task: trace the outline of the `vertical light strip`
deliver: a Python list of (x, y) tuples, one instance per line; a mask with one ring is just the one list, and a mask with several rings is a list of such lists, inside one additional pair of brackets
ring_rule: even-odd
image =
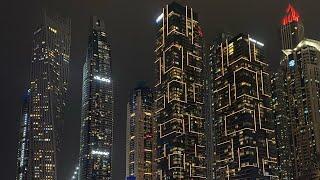
[(249, 57), (251, 63), (252, 61), (251, 48), (250, 36), (248, 33), (248, 41), (249, 53)]
[(194, 22), (193, 17), (193, 10), (194, 9), (190, 8), (191, 12), (191, 18), (192, 32), (192, 44), (194, 44), (194, 23), (193, 20)]
[(264, 88), (264, 84), (263, 71), (261, 69), (260, 74), (261, 72), (261, 76), (262, 90), (262, 94), (265, 94)]
[(253, 43), (254, 55), (253, 53), (254, 57), (254, 60), (257, 61), (256, 56), (256, 43)]
[(254, 120), (255, 131), (257, 131), (257, 127), (256, 118), (256, 114), (255, 110), (253, 110), (253, 114), (254, 118), (253, 116)]
[(222, 63), (221, 61), (222, 72), (222, 76), (224, 76), (224, 54), (223, 49), (223, 45), (222, 42), (220, 48), (221, 46), (221, 57)]
[(237, 92), (236, 84), (235, 71), (233, 72), (234, 74), (234, 91), (235, 101), (237, 98), (237, 94), (236, 90)]
[(228, 133), (227, 132), (227, 118), (228, 117), (224, 116), (224, 120), (225, 128), (225, 135), (226, 137)]
[(194, 102), (196, 102), (196, 97), (195, 93), (196, 95), (195, 90), (195, 84), (194, 83), (192, 84), (193, 88), (193, 92)]
[[(181, 47), (182, 51), (182, 72), (184, 69), (184, 58), (185, 60), (184, 54), (184, 50), (183, 46)], [(187, 62), (188, 60), (188, 51), (186, 54), (187, 58)]]
[(186, 169), (186, 157), (185, 153), (183, 154), (184, 160), (183, 158), (184, 165), (184, 169)]
[(230, 174), (229, 169), (229, 165), (227, 165), (227, 179), (230, 180)]
[(231, 141), (232, 145), (231, 143), (232, 153), (232, 158), (234, 161), (234, 147), (233, 138), (231, 136)]
[(231, 107), (232, 102), (231, 97), (231, 85), (229, 83), (228, 87), (229, 85), (229, 104)]
[(240, 157), (240, 149), (238, 147), (238, 161), (239, 169), (241, 169), (241, 165), (240, 162), (241, 164)]
[(258, 168), (260, 167), (259, 156), (259, 150), (257, 146), (256, 149), (257, 155), (256, 153), (257, 158), (257, 162)]
[(258, 76), (258, 72), (255, 72), (256, 76), (256, 86), (257, 94), (257, 98), (260, 99), (259, 87)]
[(166, 19), (167, 23), (166, 27), (167, 31), (167, 36), (169, 32), (168, 27), (169, 29), (169, 18), (168, 14), (169, 8), (168, 10), (168, 5), (166, 5)]
[[(163, 19), (163, 23), (162, 21), (163, 25), (163, 29), (162, 27), (163, 34), (162, 32), (163, 36), (163, 41), (162, 39), (163, 43), (163, 48), (165, 45), (165, 18), (167, 19), (168, 18), (166, 15), (166, 17), (164, 15)], [(165, 14), (165, 8), (163, 8), (163, 14)]]
[(186, 13), (185, 22), (186, 23), (185, 28), (186, 26), (186, 37), (188, 37), (188, 10), (187, 5), (185, 9)]
[(258, 107), (259, 119), (259, 124), (261, 130), (262, 128), (261, 116), (260, 113), (261, 113), (260, 110), (260, 105), (258, 103)]
[(266, 137), (266, 146), (267, 150), (266, 148), (267, 152), (267, 157), (270, 158), (269, 152), (269, 148), (268, 139)]
[(226, 48), (227, 52), (226, 53), (227, 67), (229, 66), (229, 50), (228, 41), (226, 38)]

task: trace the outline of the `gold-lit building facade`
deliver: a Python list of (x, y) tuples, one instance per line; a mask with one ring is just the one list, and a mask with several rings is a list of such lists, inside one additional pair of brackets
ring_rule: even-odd
[(219, 38), (210, 48), (210, 76), (211, 84), (210, 88), (212, 101), (213, 126), (213, 179), (278, 179), (277, 172), (277, 158), (275, 134), (271, 105), (270, 76), (268, 68), (268, 62), (264, 54), (264, 44), (254, 39), (249, 34), (240, 34), (236, 36), (226, 36)]
[(157, 36), (155, 50), (156, 58), (155, 63), (155, 118), (157, 125), (157, 168), (156, 173), (157, 179), (206, 179), (206, 165), (205, 161), (206, 153), (205, 125), (204, 110), (204, 80), (203, 35), (199, 22), (198, 15), (192, 8), (173, 2), (165, 7), (156, 21), (157, 25)]

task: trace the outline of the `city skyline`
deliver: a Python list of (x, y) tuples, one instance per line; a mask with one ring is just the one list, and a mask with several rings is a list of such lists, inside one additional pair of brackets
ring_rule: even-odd
[[(119, 80), (118, 83), (120, 83), (129, 82), (129, 85), (125, 85), (128, 86), (126, 87), (131, 86), (130, 84), (133, 84), (138, 80), (140, 79), (144, 79), (142, 75), (146, 73), (142, 73), (136, 80), (130, 80), (122, 81)], [(259, 31), (258, 33), (254, 32), (251, 33), (254, 34), (257, 39), (262, 39), (262, 43), (263, 42), (267, 45), (265, 46), (269, 46), (270, 45), (266, 44), (266, 41), (264, 41), (265, 37), (258, 35), (258, 38), (256, 34), (259, 34)], [(128, 93), (127, 92), (123, 90), (119, 90), (121, 91), (116, 93), (123, 94), (120, 96), (124, 96), (122, 97), (127, 98), (127, 94), (126, 96), (123, 95)], [(204, 16), (202, 12), (193, 6), (191, 4), (191, 6), (199, 12), (200, 16), (200, 17)], [(152, 23), (156, 22), (155, 21), (156, 17), (160, 14), (153, 16), (152, 19), (154, 22), (150, 23), (148, 26), (152, 26)], [(122, 112), (123, 106), (124, 105), (118, 104), (116, 108), (120, 108), (121, 109), (120, 111)], [(82, 59), (76, 59), (77, 62), (78, 60), (80, 64), (82, 64), (84, 60), (84, 58), (80, 58)], [(76, 165), (75, 161), (71, 167), (69, 164), (70, 168), (69, 173), (73, 172), (70, 170), (75, 167), (73, 166)], [(204, 29), (206, 29), (207, 24), (201, 23)], [(73, 120), (73, 122), (78, 121), (79, 121), (79, 118), (72, 118)], [(151, 70), (148, 68), (144, 68), (145, 66), (144, 64), (143, 69), (145, 69), (148, 71), (152, 71), (152, 67)], [(310, 37), (313, 39), (320, 39), (317, 37), (311, 36), (307, 36)], [(152, 80), (153, 79), (147, 78), (147, 81), (150, 83)], [(213, 34), (209, 32), (204, 30), (205, 34)], [(65, 175), (62, 175), (62, 177), (66, 177), (68, 172), (65, 172)], [(212, 40), (210, 38), (206, 38), (207, 42), (208, 41)], [(235, 33), (240, 32), (242, 32), (237, 30), (238, 31), (231, 31)], [(81, 72), (81, 70), (77, 69), (79, 70), (72, 70), (74, 71)], [(117, 128), (122, 130), (124, 126), (121, 126), (122, 128)], [(278, 22), (274, 22), (274, 24), (279, 24)], [(121, 172), (121, 174), (123, 174), (122, 169), (118, 172), (122, 171)], [(150, 59), (148, 61), (148, 63), (150, 63), (149, 61), (153, 61)], [(122, 123), (119, 123), (118, 126), (119, 127), (119, 124), (123, 124), (123, 120)], [(279, 14), (279, 17), (283, 16), (282, 15)], [(309, 27), (308, 25), (308, 29), (313, 29)], [(284, 12), (283, 8), (281, 12)], [(276, 60), (277, 62), (279, 58), (277, 58)], [(121, 72), (124, 72), (122, 68)], [(212, 36), (214, 35), (210, 35), (208, 37)], [(304, 14), (303, 10), (302, 13), (303, 14)], [(212, 33), (216, 35), (218, 34)], [(117, 39), (113, 39), (114, 41)], [(275, 44), (274, 42), (272, 45)], [(77, 76), (76, 76), (77, 78), (79, 77)], [(118, 113), (119, 111), (119, 110), (117, 111)], [(17, 118), (16, 116), (15, 120)], [(120, 133), (123, 134), (123, 132)], [(161, 7), (163, 6), (158, 6)], [(285, 10), (285, 5), (284, 8)], [(153, 13), (156, 14), (158, 13)], [(252, 30), (247, 30), (250, 31)], [(112, 37), (112, 32), (111, 35)], [(276, 55), (271, 55), (274, 56)], [(72, 59), (74, 60), (73, 57)], [(132, 61), (135, 59), (131, 60)], [(116, 79), (118, 78), (117, 76)], [(122, 119), (124, 118), (119, 118)], [(76, 46), (78, 46), (77, 44)], [(276, 50), (275, 48), (274, 50)], [(149, 66), (151, 66), (150, 64)], [(147, 74), (149, 74), (148, 72)], [(19, 96), (18, 94), (17, 96)], [(75, 109), (77, 109), (76, 107)], [(122, 114), (121, 116), (123, 116)], [(71, 117), (70, 115), (69, 117)], [(68, 151), (70, 151), (69, 149)], [(121, 166), (123, 166), (122, 164)], [(153, 25), (154, 27), (154, 24)], [(153, 31), (154, 33), (154, 30)], [(153, 40), (154, 42), (154, 39)], [(268, 56), (269, 58), (269, 55)], [(130, 64), (130, 61), (129, 62)], [(119, 68), (118, 69), (119, 71)], [(151, 76), (151, 73), (150, 74)], [(119, 140), (118, 141), (119, 143)]]

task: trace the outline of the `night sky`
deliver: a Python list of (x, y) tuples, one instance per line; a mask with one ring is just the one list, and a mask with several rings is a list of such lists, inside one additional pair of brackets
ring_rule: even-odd
[[(80, 115), (82, 68), (85, 58), (89, 19), (90, 15), (97, 15), (104, 18), (107, 30), (111, 40), (113, 68), (113, 75), (115, 100), (114, 157), (113, 175), (115, 180), (124, 179), (125, 173), (125, 155), (126, 103), (131, 89), (136, 85), (137, 81), (145, 80), (152, 86), (154, 56), (153, 51), (155, 36), (155, 19), (162, 13), (161, 8), (170, 1), (157, 0), (30, 0), (2, 0), (0, 7), (0, 44), (0, 58), (2, 63), (0, 67), (1, 87), (1, 94), (0, 155), (0, 179), (7, 180), (13, 180), (15, 176), (18, 123), (19, 114), (22, 103), (22, 95), (27, 88), (30, 70), (32, 35), (38, 21), (41, 9), (46, 8), (52, 12), (71, 17), (72, 21), (72, 33), (70, 79), (65, 119), (64, 140), (60, 163), (59, 179), (63, 180), (70, 179), (77, 161), (79, 150)], [(265, 43), (267, 55), (271, 63), (272, 71), (276, 68), (279, 62), (280, 51), (279, 28), (281, 18), (284, 14), (288, 1), (284, 0), (191, 0), (187, 2), (199, 13), (201, 26), (204, 31), (207, 45), (220, 32), (225, 31), (237, 33), (242, 32), (248, 32), (257, 40)], [(296, 6), (303, 19), (307, 38), (320, 39), (319, 11), (320, 5), (320, 0), (297, 0)]]

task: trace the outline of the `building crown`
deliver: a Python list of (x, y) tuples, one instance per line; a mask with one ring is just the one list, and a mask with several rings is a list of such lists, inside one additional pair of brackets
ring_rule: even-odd
[(289, 4), (286, 10), (286, 15), (283, 17), (282, 22), (283, 25), (286, 25), (292, 22), (299, 22), (300, 18), (300, 16), (296, 9), (290, 4)]

